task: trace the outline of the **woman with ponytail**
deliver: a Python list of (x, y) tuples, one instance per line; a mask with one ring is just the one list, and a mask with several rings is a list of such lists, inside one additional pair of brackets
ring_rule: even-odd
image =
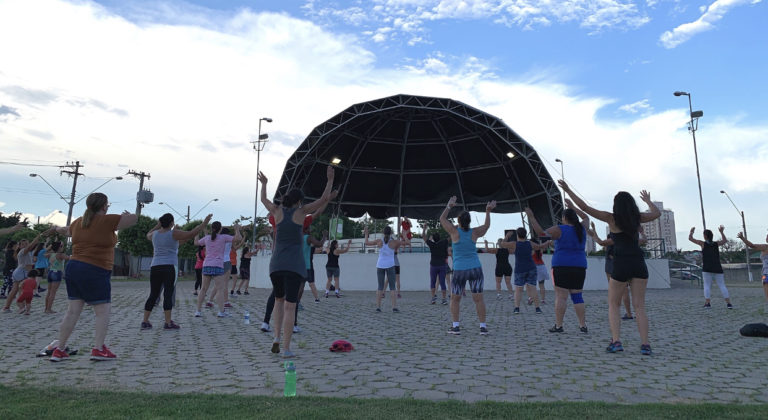
[(69, 227), (56, 228), (56, 233), (72, 236), (72, 254), (65, 268), (64, 277), (69, 303), (68, 308), (60, 327), (58, 343), (51, 356), (50, 361), (57, 362), (68, 359), (69, 355), (65, 351), (67, 342), (79, 318), (85, 304), (92, 305), (95, 316), (95, 345), (91, 352), (91, 360), (100, 361), (115, 360), (116, 356), (104, 344), (110, 315), (111, 301), (111, 271), (113, 267), (114, 249), (117, 242), (116, 231), (133, 226), (138, 220), (137, 216), (126, 211), (121, 214), (106, 214), (110, 204), (106, 195), (102, 193), (91, 193), (86, 200), (86, 209), (83, 216), (73, 221)]
[(555, 290), (555, 325), (548, 331), (554, 333), (564, 333), (563, 322), (569, 295), (579, 322), (580, 332), (588, 333), (585, 316), (585, 308), (582, 291), (586, 276), (587, 261), (585, 252), (587, 231), (589, 224), (589, 219), (586, 214), (574, 206), (570, 200), (566, 199), (566, 209), (563, 213), (562, 224), (551, 227), (545, 231), (539, 224), (530, 208), (525, 209), (530, 224), (538, 236), (546, 234), (554, 241), (555, 249), (551, 263), (553, 274)]
[(368, 238), (368, 227), (366, 226), (364, 230), (365, 245), (381, 247), (377, 263), (377, 275), (378, 283), (376, 304), (377, 306), (376, 312), (381, 312), (381, 301), (384, 295), (385, 285), (385, 277), (389, 286), (392, 309), (395, 313), (399, 312), (396, 303), (397, 299), (396, 288), (395, 253), (398, 248), (411, 243), (407, 237), (402, 240), (397, 240), (392, 238), (392, 228), (386, 225), (383, 231), (384, 238), (371, 241)]
[(467, 283), (469, 283), (480, 326), (480, 335), (487, 335), (488, 331), (486, 323), (486, 308), (483, 298), (483, 290), (484, 280), (482, 268), (476, 249), (476, 241), (485, 235), (490, 226), (490, 213), (496, 206), (496, 200), (488, 202), (486, 206), (485, 223), (477, 228), (470, 228), (471, 218), (469, 211), (462, 212), (458, 219), (459, 225), (455, 226), (447, 218), (448, 214), (455, 205), (457, 199), (454, 195), (448, 202), (440, 217), (440, 222), (442, 226), (450, 236), (452, 241), (453, 271), (452, 292), (450, 306), (452, 321), (452, 326), (447, 333), (454, 335), (460, 335), (460, 301)]
[(214, 284), (214, 294), (219, 310), (217, 316), (221, 318), (231, 317), (230, 313), (226, 311), (225, 304), (227, 296), (227, 286), (229, 273), (224, 269), (224, 261), (229, 262), (229, 249), (227, 249), (227, 244), (231, 245), (233, 241), (236, 242), (241, 240), (240, 225), (234, 225), (235, 232), (234, 236), (222, 233), (222, 224), (218, 221), (211, 223), (211, 234), (199, 239), (195, 239), (194, 244), (198, 246), (205, 246), (206, 252), (203, 264), (203, 279), (201, 291), (198, 296), (198, 301), (197, 310), (194, 317), (202, 317), (201, 309), (208, 289), (212, 281)]
[(652, 355), (649, 339), (648, 318), (645, 309), (645, 295), (648, 278), (648, 272), (640, 242), (640, 230), (641, 224), (657, 219), (662, 213), (651, 200), (650, 194), (644, 190), (640, 193), (641, 200), (648, 205), (650, 211), (641, 213), (633, 197), (627, 192), (621, 191), (615, 195), (612, 212), (602, 211), (592, 208), (574, 193), (562, 179), (558, 184), (573, 200), (577, 206), (592, 216), (607, 223), (613, 236), (614, 248), (614, 260), (609, 287), (608, 299), (609, 303), (609, 321), (612, 338), (606, 351), (612, 353), (624, 351), (620, 338), (620, 306), (623, 293), (629, 283), (639, 334), (642, 342), (640, 347), (642, 355)]
[(313, 213), (335, 196), (331, 191), (334, 178), (334, 168), (329, 165), (326, 171), (327, 181), (322, 196), (317, 200), (305, 205), (303, 192), (297, 188), (292, 190), (282, 197), (279, 207), (267, 198), (267, 177), (260, 171), (258, 178), (261, 185), (260, 199), (275, 221), (275, 240), (269, 270), (275, 296), (275, 319), (274, 338), (271, 349), (272, 353), (279, 353), (281, 338), (283, 345), (283, 357), (288, 358), (295, 356), (290, 347), (295, 317), (295, 310), (301, 285), (307, 274), (307, 270), (303, 250), (303, 226), (306, 215)]

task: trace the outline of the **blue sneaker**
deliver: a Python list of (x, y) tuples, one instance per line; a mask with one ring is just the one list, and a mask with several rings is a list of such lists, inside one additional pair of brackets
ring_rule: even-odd
[(652, 353), (651, 346), (648, 344), (644, 344), (642, 345), (641, 346), (641, 354), (644, 355), (648, 356), (652, 355)]
[(619, 341), (614, 341), (616, 342), (611, 342), (607, 348), (606, 347), (606, 352), (613, 353), (619, 352), (623, 352), (624, 350), (621, 342)]

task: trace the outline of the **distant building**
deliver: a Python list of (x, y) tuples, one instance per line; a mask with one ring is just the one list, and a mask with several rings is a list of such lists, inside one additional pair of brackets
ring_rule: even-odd
[(641, 224), (648, 239), (648, 243), (646, 247), (653, 255), (659, 257), (663, 255), (667, 252), (673, 252), (677, 250), (676, 233), (675, 229), (674, 212), (670, 209), (665, 209), (662, 202), (658, 202), (654, 201), (654, 204), (661, 210), (661, 217), (653, 221)]

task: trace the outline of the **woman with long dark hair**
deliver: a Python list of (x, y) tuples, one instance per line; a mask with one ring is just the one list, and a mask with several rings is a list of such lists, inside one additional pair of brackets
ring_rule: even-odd
[(189, 231), (177, 229), (175, 224), (173, 215), (166, 213), (160, 217), (157, 225), (150, 230), (145, 237), (153, 243), (153, 258), (151, 262), (150, 279), (150, 294), (144, 306), (144, 317), (141, 323), (141, 330), (151, 329), (152, 325), (149, 320), (151, 312), (163, 290), (163, 306), (165, 321), (164, 330), (175, 330), (181, 328), (172, 319), (171, 314), (174, 302), (175, 286), (178, 270), (178, 251), (179, 243), (194, 239), (197, 234), (205, 228), (212, 217), (212, 213), (208, 215), (201, 224)]
[(79, 318), (85, 304), (91, 305), (95, 316), (95, 346), (91, 352), (91, 360), (100, 361), (116, 360), (116, 356), (104, 344), (110, 315), (111, 301), (111, 271), (113, 267), (114, 249), (117, 242), (117, 236), (115, 232), (133, 225), (138, 221), (138, 216), (125, 211), (120, 215), (107, 213), (110, 204), (106, 195), (102, 193), (91, 193), (86, 200), (87, 208), (82, 216), (71, 223), (69, 227), (55, 228), (58, 234), (72, 236), (72, 254), (69, 261), (66, 265), (64, 277), (69, 301), (68, 309), (60, 326), (59, 341), (51, 356), (50, 361), (57, 362), (68, 359), (69, 355), (65, 350), (67, 342)]
[(401, 240), (397, 240), (392, 237), (393, 232), (391, 226), (385, 226), (383, 232), (383, 239), (378, 239), (370, 241), (368, 235), (368, 227), (366, 226), (364, 230), (365, 245), (381, 247), (377, 263), (377, 272), (378, 288), (377, 286), (376, 312), (381, 312), (381, 301), (384, 295), (385, 285), (385, 277), (389, 286), (392, 309), (393, 312), (400, 312), (397, 307), (395, 260), (395, 253), (398, 248), (410, 242), (407, 237)]
[[(608, 234), (605, 240), (601, 240), (595, 229), (595, 225), (591, 221), (591, 228), (588, 233), (598, 245), (603, 246), (605, 251), (605, 260), (604, 269), (608, 283), (610, 283), (611, 274), (613, 270), (614, 254), (613, 232)], [(634, 319), (631, 308), (631, 301), (629, 293), (629, 286), (627, 283), (627, 287), (624, 290), (622, 296), (622, 300), (625, 310), (625, 315), (621, 317), (624, 320), (630, 320)]]
[(588, 333), (584, 301), (582, 293), (586, 275), (587, 262), (585, 249), (586, 245), (586, 229), (589, 224), (589, 219), (585, 213), (574, 207), (570, 200), (566, 200), (567, 207), (562, 216), (562, 223), (544, 230), (538, 222), (530, 208), (525, 209), (529, 222), (537, 235), (547, 235), (554, 241), (555, 249), (551, 263), (553, 274), (555, 290), (555, 325), (548, 331), (554, 333), (564, 333), (563, 322), (569, 295), (579, 322), (579, 328), (582, 333)]
[(460, 301), (467, 283), (469, 283), (480, 326), (480, 335), (487, 335), (488, 331), (486, 323), (486, 308), (483, 298), (483, 286), (484, 280), (482, 267), (477, 252), (476, 243), (479, 238), (484, 236), (490, 226), (490, 213), (496, 206), (495, 200), (487, 203), (484, 224), (476, 228), (470, 228), (471, 218), (469, 211), (462, 212), (458, 219), (458, 226), (452, 224), (447, 218), (448, 214), (455, 205), (457, 200), (456, 196), (452, 196), (448, 202), (440, 217), (440, 222), (442, 226), (450, 236), (452, 241), (453, 271), (452, 292), (450, 306), (452, 321), (452, 325), (448, 333), (454, 335), (460, 335)]
[(296, 189), (291, 190), (281, 199), (281, 205), (276, 205), (267, 198), (266, 186), (268, 179), (261, 171), (258, 175), (261, 186), (261, 202), (274, 218), (276, 227), (274, 248), (270, 262), (270, 279), (273, 285), (276, 302), (275, 307), (275, 319), (274, 338), (271, 351), (279, 354), (281, 338), (283, 343), (283, 356), (287, 358), (295, 356), (290, 347), (295, 317), (295, 311), (298, 300), (299, 290), (307, 275), (307, 271), (303, 253), (303, 225), (306, 215), (311, 214), (330, 200), (334, 177), (334, 170), (332, 166), (328, 166), (326, 171), (327, 181), (322, 196), (316, 201), (305, 204), (303, 191)]
[(195, 317), (202, 317), (201, 310), (202, 304), (205, 299), (208, 288), (212, 281), (214, 284), (214, 294), (219, 310), (217, 316), (221, 318), (231, 317), (230, 313), (226, 311), (225, 304), (227, 296), (227, 279), (228, 273), (225, 268), (225, 262), (229, 263), (229, 251), (227, 248), (227, 243), (231, 245), (233, 241), (241, 240), (240, 225), (234, 225), (235, 232), (234, 236), (222, 233), (222, 224), (218, 221), (211, 223), (211, 234), (199, 239), (195, 239), (194, 244), (198, 246), (203, 245), (206, 247), (206, 254), (203, 266), (203, 280), (201, 293), (198, 296), (198, 303)]
[(330, 244), (327, 253), (328, 256), (326, 265), (327, 283), (326, 282), (325, 297), (327, 298), (332, 281), (335, 282), (335, 289), (336, 297), (339, 298), (340, 286), (340, 273), (339, 256), (349, 251), (351, 247), (351, 240), (348, 241), (346, 247), (340, 248), (339, 249), (337, 240), (333, 240)]
[(650, 194), (644, 190), (640, 193), (641, 200), (648, 205), (650, 211), (641, 213), (632, 195), (622, 190), (614, 196), (612, 212), (597, 210), (588, 205), (572, 191), (562, 179), (558, 184), (584, 212), (607, 223), (613, 235), (614, 249), (614, 264), (609, 285), (609, 320), (612, 337), (606, 351), (612, 353), (623, 351), (623, 346), (620, 340), (621, 321), (620, 316), (620, 307), (623, 292), (628, 282), (631, 290), (639, 334), (641, 338), (641, 355), (652, 355), (649, 339), (648, 318), (645, 309), (645, 296), (648, 279), (648, 272), (643, 251), (640, 245), (640, 225), (660, 217), (661, 212), (651, 200)]

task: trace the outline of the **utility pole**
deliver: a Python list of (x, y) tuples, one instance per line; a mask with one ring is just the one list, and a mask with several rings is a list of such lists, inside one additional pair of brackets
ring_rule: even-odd
[(190, 221), (190, 207), (188, 204), (187, 209), (186, 222), (189, 223)]
[(150, 179), (151, 177), (149, 173), (139, 172), (133, 170), (129, 170), (128, 174), (140, 179), (140, 186), (139, 191), (137, 194), (137, 203), (136, 212), (135, 212), (137, 216), (141, 214), (141, 210), (145, 202), (151, 202), (153, 198), (149, 198), (149, 200), (145, 200), (143, 196), (144, 192), (143, 186), (145, 178)]
[(85, 175), (78, 170), (84, 166), (77, 161), (73, 164), (68, 162), (63, 166), (59, 167), (63, 169), (59, 173), (61, 174), (65, 173), (74, 177), (72, 189), (70, 199), (68, 203), (69, 207), (66, 225), (67, 227), (71, 224), (73, 209), (75, 202), (75, 197), (77, 182), (79, 176), (83, 176)]

